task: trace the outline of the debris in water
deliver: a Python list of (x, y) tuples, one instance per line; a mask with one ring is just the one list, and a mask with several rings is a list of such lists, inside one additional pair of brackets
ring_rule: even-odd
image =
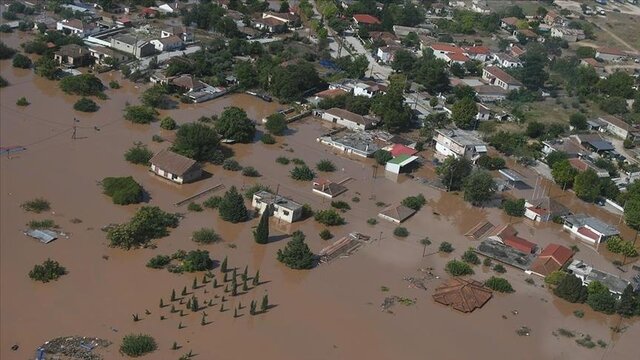
[(69, 337), (62, 337), (56, 338), (47, 342), (37, 350), (43, 352), (41, 353), (60, 356), (61, 355), (74, 359), (85, 360), (97, 360), (102, 359), (102, 356), (92, 352), (96, 348), (101, 347), (105, 348), (112, 344), (110, 341), (98, 338), (88, 337), (73, 336)]
[(17, 351), (19, 347), (19, 345), (17, 344), (15, 344), (11, 346), (11, 350), (13, 351)]
[(530, 332), (531, 332), (530, 328), (526, 327), (527, 326), (523, 326), (517, 330), (516, 329), (516, 333), (520, 336), (530, 336)]

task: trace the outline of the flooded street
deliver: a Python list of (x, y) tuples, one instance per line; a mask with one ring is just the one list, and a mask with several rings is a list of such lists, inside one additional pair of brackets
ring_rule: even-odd
[[(455, 194), (446, 194), (408, 179), (395, 184), (379, 173), (373, 178), (372, 161), (336, 156), (331, 149), (314, 140), (327, 129), (317, 118), (307, 118), (292, 125), (289, 133), (272, 146), (260, 143), (231, 145), (239, 164), (256, 168), (263, 176), (252, 179), (210, 164), (205, 167), (212, 177), (187, 185), (169, 184), (151, 174), (146, 167), (126, 163), (122, 154), (138, 140), (156, 152), (171, 144), (151, 142), (151, 136), (160, 133), (159, 123), (136, 125), (123, 120), (122, 111), (126, 103), (136, 104), (141, 89), (113, 72), (99, 75), (105, 84), (117, 79), (123, 88), (105, 90), (108, 100), (96, 100), (102, 109), (90, 115), (72, 110), (77, 97), (63, 94), (56, 82), (36, 77), (31, 70), (13, 69), (9, 60), (1, 60), (1, 74), (11, 85), (0, 90), (0, 146), (26, 146), (26, 152), (0, 157), (0, 359), (29, 359), (40, 344), (59, 336), (75, 335), (101, 337), (115, 343), (103, 354), (107, 360), (123, 358), (117, 349), (124, 334), (148, 333), (158, 341), (158, 350), (147, 359), (174, 359), (192, 349), (197, 359), (449, 359), (481, 358), (514, 359), (631, 359), (636, 352), (640, 329), (638, 321), (621, 320), (627, 331), (614, 336), (609, 328), (618, 324), (619, 317), (595, 314), (585, 305), (572, 305), (557, 299), (535, 278), (536, 286), (525, 283), (526, 274), (509, 268), (505, 276), (517, 291), (511, 295), (496, 294), (483, 308), (466, 315), (433, 302), (431, 295), (441, 280), (429, 280), (426, 291), (409, 287), (403, 277), (421, 276), (417, 269), (434, 267), (434, 273), (445, 279), (444, 264), (477, 243), (463, 236), (472, 226), (486, 219), (497, 225), (512, 221), (522, 236), (542, 246), (552, 242), (570, 245), (577, 242), (555, 224), (532, 224), (521, 219), (511, 220), (497, 208), (473, 208)], [(296, 182), (287, 175), (294, 165), (280, 165), (274, 161), (279, 156), (302, 159), (312, 168), (321, 159), (332, 159), (338, 171), (323, 175), (335, 181), (353, 178), (344, 184), (349, 190), (336, 199), (349, 202), (353, 209), (345, 213), (346, 225), (330, 228), (335, 240), (355, 230), (376, 239), (349, 258), (336, 260), (309, 271), (293, 271), (276, 261), (276, 252), (289, 241), (285, 233), (303, 229), (309, 246), (316, 253), (328, 244), (317, 236), (325, 227), (310, 219), (288, 226), (272, 221), (272, 243), (255, 245), (251, 232), (258, 219), (239, 224), (221, 222), (216, 211), (190, 212), (173, 204), (216, 184), (246, 188), (255, 183), (264, 184), (299, 203), (309, 203), (314, 210), (330, 208), (330, 201), (312, 192), (310, 182)], [(246, 306), (266, 293), (274, 307), (265, 314), (235, 318), (232, 311), (207, 310), (210, 323), (202, 327), (200, 314), (176, 315), (158, 307), (161, 297), (167, 303), (172, 290), (191, 286), (194, 274), (174, 274), (144, 266), (152, 256), (205, 248), (217, 262), (228, 256), (230, 266), (259, 270), (264, 284), (237, 299), (228, 299), (228, 310), (239, 300)], [(127, 221), (140, 205), (118, 206), (102, 193), (98, 183), (106, 176), (133, 176), (150, 194), (149, 204), (186, 215), (169, 236), (154, 241), (158, 248), (126, 251), (109, 247), (102, 226)], [(180, 109), (161, 111), (160, 117), (171, 116), (180, 124), (221, 113), (228, 106), (243, 107), (252, 120), (259, 120), (284, 106), (239, 93), (200, 104), (180, 104)], [(373, 227), (365, 222), (379, 212), (378, 202), (391, 204), (418, 193), (424, 194), (429, 204), (403, 224), (410, 232), (409, 238), (393, 237), (394, 224), (381, 221)], [(29, 220), (51, 218), (70, 236), (45, 245), (22, 234)], [(49, 257), (59, 262), (70, 272), (58, 280), (44, 284), (30, 280), (27, 272)], [(609, 344), (605, 349), (580, 347), (571, 339), (551, 335), (560, 327), (588, 334)], [(190, 240), (192, 232), (203, 227), (214, 228), (224, 241), (211, 245), (198, 245)], [(34, 214), (23, 211), (19, 204), (37, 197), (47, 198), (53, 207), (50, 213)], [(612, 263), (582, 244), (578, 257), (618, 274)], [(415, 306), (395, 305), (390, 315), (379, 308), (385, 297), (393, 295), (416, 299)], [(441, 241), (450, 241), (457, 251), (446, 256), (434, 253)], [(198, 297), (204, 300), (223, 293), (208, 287), (196, 290)], [(478, 266), (474, 278), (484, 281), (494, 273)], [(433, 242), (424, 258), (419, 240), (427, 235)], [(24, 95), (32, 104), (25, 108), (15, 106), (16, 100)], [(531, 328), (531, 336), (518, 336), (515, 331), (522, 326)], [(76, 140), (71, 139), (74, 118), (78, 118)], [(572, 313), (579, 308), (588, 314), (580, 320)], [(2, 40), (16, 47), (16, 35)], [(174, 341), (183, 347), (177, 351), (169, 349)], [(132, 314), (141, 314), (142, 321), (132, 322)], [(571, 202), (572, 209), (585, 205)]]

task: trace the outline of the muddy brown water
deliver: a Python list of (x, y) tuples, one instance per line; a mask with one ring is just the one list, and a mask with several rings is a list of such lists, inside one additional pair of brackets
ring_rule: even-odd
[[(121, 358), (117, 348), (123, 335), (134, 332), (150, 333), (159, 342), (159, 350), (148, 358), (175, 358), (191, 350), (201, 358), (242, 359), (259, 356), (266, 359), (419, 359), (500, 358), (537, 359), (632, 359), (640, 330), (637, 321), (622, 320), (627, 332), (614, 337), (609, 328), (619, 321), (617, 317), (595, 314), (582, 305), (570, 305), (553, 297), (536, 277), (536, 287), (525, 283), (526, 274), (509, 268), (505, 275), (517, 291), (510, 295), (497, 294), (485, 307), (471, 314), (461, 314), (433, 302), (430, 296), (439, 279), (428, 282), (428, 291), (409, 288), (403, 276), (421, 276), (417, 269), (431, 267), (444, 279), (443, 264), (476, 244), (463, 236), (476, 223), (487, 218), (495, 224), (510, 221), (496, 208), (472, 208), (454, 194), (444, 194), (412, 181), (390, 182), (381, 174), (372, 179), (371, 160), (345, 159), (314, 140), (327, 128), (311, 117), (293, 125), (290, 135), (278, 138), (278, 145), (238, 144), (232, 147), (240, 164), (257, 168), (263, 176), (255, 180), (208, 164), (212, 177), (189, 185), (175, 186), (152, 176), (145, 168), (124, 162), (123, 153), (136, 141), (142, 141), (155, 151), (170, 145), (149, 141), (159, 130), (158, 124), (132, 125), (121, 118), (125, 102), (136, 103), (140, 88), (110, 73), (99, 75), (105, 83), (116, 78), (124, 88), (106, 91), (110, 99), (98, 102), (102, 109), (91, 115), (76, 112), (71, 108), (77, 97), (63, 94), (54, 82), (35, 77), (30, 71), (13, 69), (7, 60), (0, 62), (2, 76), (13, 85), (0, 90), (0, 145), (27, 145), (28, 151), (0, 159), (0, 357), (4, 359), (31, 359), (37, 346), (51, 338), (74, 334), (106, 338), (115, 344), (104, 353), (106, 359)], [(262, 247), (253, 242), (251, 232), (258, 219), (241, 224), (222, 223), (213, 210), (194, 214), (172, 204), (217, 183), (245, 188), (256, 182), (279, 188), (280, 193), (316, 209), (330, 208), (330, 201), (312, 193), (308, 182), (295, 182), (287, 176), (293, 166), (274, 163), (277, 156), (303, 159), (311, 166), (325, 158), (333, 160), (338, 170), (325, 176), (335, 180), (354, 178), (345, 184), (349, 190), (338, 198), (349, 202), (353, 209), (346, 213), (347, 225), (330, 228), (336, 239), (351, 231), (359, 231), (377, 239), (354, 255), (308, 271), (291, 271), (275, 260), (277, 250), (286, 244), (286, 234), (298, 229), (306, 232), (308, 244), (314, 252), (327, 245), (317, 235), (324, 227), (311, 220), (289, 225), (272, 223), (274, 242)], [(245, 305), (267, 293), (274, 308), (261, 315), (233, 318), (231, 310), (220, 314), (216, 307), (208, 310), (210, 325), (200, 326), (201, 314), (189, 314), (182, 318), (157, 307), (161, 296), (167, 304), (171, 290), (191, 285), (193, 274), (178, 275), (144, 267), (151, 256), (198, 248), (207, 249), (218, 262), (228, 255), (230, 265), (260, 271), (264, 284), (237, 299), (229, 299), (227, 310), (239, 300)], [(150, 193), (150, 204), (187, 214), (179, 226), (168, 237), (154, 241), (158, 248), (127, 251), (109, 248), (101, 226), (126, 221), (139, 206), (116, 206), (102, 194), (96, 182), (105, 177), (131, 175)], [(241, 106), (254, 119), (260, 119), (281, 107), (246, 95), (233, 95), (212, 101), (161, 112), (182, 123), (219, 113), (227, 106)], [(377, 200), (391, 204), (416, 193), (424, 193), (429, 205), (403, 224), (411, 233), (405, 240), (393, 237), (393, 224), (366, 225), (366, 220), (378, 214)], [(514, 225), (525, 237), (543, 246), (551, 241), (569, 245), (577, 242), (553, 224), (532, 224), (518, 219)], [(30, 219), (53, 219), (72, 236), (44, 245), (21, 234)], [(54, 282), (43, 284), (31, 281), (27, 275), (33, 265), (51, 257), (69, 269), (69, 274)], [(561, 327), (585, 333), (610, 344), (606, 349), (582, 349), (571, 339), (553, 337), (551, 332)], [(199, 247), (189, 239), (192, 232), (202, 227), (214, 227), (224, 242)], [(442, 240), (451, 242), (457, 250), (449, 256), (431, 255), (424, 258), (418, 240), (426, 236), (432, 238), (431, 254)], [(22, 202), (42, 195), (52, 202), (52, 212), (44, 214), (25, 213), (19, 207)], [(389, 294), (418, 299), (414, 306), (395, 305), (392, 314), (380, 312), (380, 304)], [(581, 244), (579, 256), (611, 272), (618, 271), (597, 252)], [(206, 287), (196, 291), (201, 301), (223, 292)], [(530, 337), (518, 337), (514, 331), (523, 325), (533, 329)], [(78, 140), (71, 140), (72, 118), (79, 118)], [(14, 101), (24, 95), (33, 105), (19, 109)], [(475, 278), (484, 280), (493, 274), (477, 266)], [(571, 314), (579, 308), (588, 314), (580, 320)], [(178, 351), (169, 350), (174, 340), (184, 347)], [(15, 44), (19, 35), (13, 34), (6, 42)], [(132, 322), (133, 313), (139, 314), (144, 320)], [(21, 346), (17, 352), (9, 350), (14, 343)], [(71, 218), (80, 218), (82, 223), (70, 223)], [(382, 292), (380, 286), (389, 286), (390, 292)], [(361, 202), (350, 201), (356, 195)]]

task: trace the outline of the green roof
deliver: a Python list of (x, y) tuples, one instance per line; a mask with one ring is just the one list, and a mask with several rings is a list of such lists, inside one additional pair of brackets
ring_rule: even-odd
[(401, 154), (388, 161), (388, 163), (399, 165), (403, 163), (405, 161), (412, 157), (406, 154)]

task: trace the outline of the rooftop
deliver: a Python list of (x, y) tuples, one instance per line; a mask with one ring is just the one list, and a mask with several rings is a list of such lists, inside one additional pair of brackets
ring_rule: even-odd
[(631, 129), (631, 125), (623, 120), (615, 116), (611, 115), (603, 115), (598, 118), (598, 120), (599, 120), (606, 123), (620, 128), (624, 130), (629, 130)]
[(454, 44), (444, 43), (435, 43), (430, 45), (430, 48), (434, 50), (435, 51), (450, 52), (457, 53), (461, 53), (462, 49), (458, 47)]
[(460, 278), (451, 278), (443, 283), (435, 289), (433, 296), (433, 300), (444, 305), (450, 306), (459, 311), (467, 313), (483, 306), (492, 296), (492, 291), (476, 280), (468, 280)]
[(436, 132), (458, 144), (463, 146), (487, 145), (470, 131), (457, 129), (456, 129), (437, 129)]
[(173, 152), (169, 150), (162, 150), (159, 152), (150, 159), (150, 163), (161, 169), (173, 174), (178, 175), (183, 175), (196, 164), (196, 161), (184, 156)]
[(522, 83), (509, 74), (503, 70), (495, 66), (489, 66), (484, 69), (484, 70), (492, 76), (499, 79), (504, 82), (510, 85), (518, 85), (522, 86)]
[(358, 23), (369, 24), (379, 24), (381, 23), (379, 19), (371, 15), (365, 14), (354, 14), (353, 16), (354, 20), (358, 22)]
[(256, 198), (263, 202), (271, 204), (275, 204), (275, 206), (281, 207), (289, 210), (294, 211), (302, 207), (302, 205), (280, 195), (276, 195), (271, 193), (267, 191), (260, 191), (254, 194), (254, 198)]
[(347, 188), (344, 186), (326, 179), (318, 179), (313, 181), (313, 190), (321, 192), (332, 197), (338, 196), (338, 195), (347, 191)]
[(620, 49), (614, 48), (600, 47), (602, 48), (598, 48), (597, 51), (599, 53), (607, 54), (611, 55), (626, 56), (626, 53)]
[(321, 137), (321, 139), (326, 141), (328, 137), (331, 141), (331, 142), (339, 144), (348, 148), (351, 148), (355, 150), (372, 154), (380, 148), (375, 142), (373, 137), (370, 133), (364, 132), (349, 131), (336, 136)]
[(416, 213), (416, 211), (401, 204), (392, 205), (380, 211), (379, 215), (382, 215), (393, 219), (399, 222), (402, 222), (411, 216)]
[(342, 95), (346, 95), (347, 93), (345, 90), (338, 88), (334, 89), (329, 89), (322, 91), (319, 92), (315, 94), (316, 97), (325, 98), (331, 98)]
[(529, 268), (534, 259), (533, 254), (526, 254), (518, 250), (508, 246), (497, 240), (487, 239), (480, 243), (476, 249), (476, 252), (500, 262), (522, 270)]
[(605, 236), (610, 236), (620, 234), (617, 228), (604, 222), (599, 219), (583, 214), (577, 214), (575, 215), (570, 215), (565, 217), (565, 223), (571, 223), (576, 227), (580, 227), (587, 226), (604, 235)]
[(85, 56), (89, 54), (89, 50), (83, 47), (76, 44), (67, 44), (69, 45), (65, 45), (61, 46), (59, 50), (55, 52), (55, 54), (64, 56), (69, 57), (80, 57)]
[(391, 149), (390, 151), (392, 155), (394, 157), (398, 156), (402, 154), (410, 156), (416, 154), (417, 152), (416, 150), (401, 144), (394, 144)]
[(325, 113), (347, 120), (354, 122), (361, 125), (369, 126), (374, 124), (376, 122), (372, 119), (340, 108), (332, 108), (325, 111)]
[(583, 261), (575, 259), (571, 263), (567, 268), (571, 272), (584, 279), (585, 284), (594, 281), (598, 281), (604, 285), (612, 292), (620, 294), (630, 283), (630, 282), (617, 276), (595, 269)]

